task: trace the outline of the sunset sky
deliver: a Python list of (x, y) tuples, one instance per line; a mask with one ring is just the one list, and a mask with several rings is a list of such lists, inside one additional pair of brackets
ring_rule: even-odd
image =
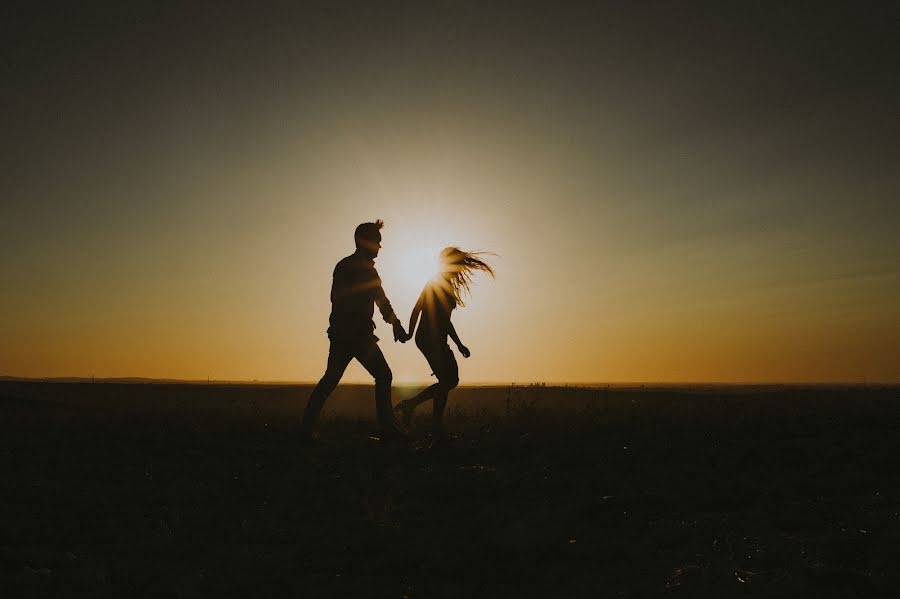
[[(460, 362), (461, 382), (832, 382), (900, 382), (900, 133), (896, 12), (889, 3), (753, 7), (738, 12), (722, 3), (635, 2), (604, 9), (578, 9), (558, 3), (446, 3), (324, 3), (316, 10), (292, 2), (267, 10), (216, 3), (86, 2), (37, 11), (30, 2), (0, 10), (3, 79), (0, 190), (0, 375), (316, 381), (325, 368), (331, 273), (337, 260), (353, 252), (353, 229), (361, 222), (384, 218), (383, 251), (376, 263), (388, 295), (404, 324), (438, 251), (446, 245), (495, 252), (496, 281), (481, 280), (453, 322), (473, 356)], [(397, 382), (428, 380), (430, 369), (413, 344), (400, 345), (379, 318), (377, 333)], [(371, 381), (354, 362), (344, 381)]]

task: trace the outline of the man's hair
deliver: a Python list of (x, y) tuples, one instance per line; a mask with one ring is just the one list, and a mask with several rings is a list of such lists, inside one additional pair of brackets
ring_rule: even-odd
[(374, 222), (369, 222), (358, 225), (355, 231), (354, 236), (355, 241), (362, 239), (364, 240), (371, 241), (377, 240), (380, 235), (380, 231), (383, 227), (384, 223), (382, 219), (379, 219)]

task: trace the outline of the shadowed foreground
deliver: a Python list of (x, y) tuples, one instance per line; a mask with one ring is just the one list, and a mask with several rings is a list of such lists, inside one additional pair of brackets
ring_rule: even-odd
[[(900, 399), (898, 388), (803, 388), (585, 389), (534, 387), (461, 389), (451, 397), (446, 427), (460, 434), (449, 449), (432, 453), (420, 442), (407, 449), (384, 447), (367, 437), (374, 429), (371, 388), (341, 386), (328, 403), (320, 444), (305, 449), (295, 442), (298, 420), (309, 389), (301, 386), (234, 386), (21, 383), (0, 383), (0, 588), (4, 597), (295, 596), (314, 591), (321, 596), (448, 597), (484, 596), (701, 597), (879, 597), (900, 594), (896, 557), (900, 533)], [(412, 429), (422, 440), (430, 409), (426, 405)], [(416, 390), (395, 388), (395, 402)]]

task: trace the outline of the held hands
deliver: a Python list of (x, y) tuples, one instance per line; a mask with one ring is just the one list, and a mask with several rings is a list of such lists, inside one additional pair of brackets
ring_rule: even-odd
[(402, 325), (398, 320), (393, 323), (394, 341), (399, 341), (404, 344), (409, 338), (405, 330)]
[(471, 354), (470, 350), (465, 346), (463, 345), (459, 345), (458, 347), (460, 352), (464, 358), (469, 358)]

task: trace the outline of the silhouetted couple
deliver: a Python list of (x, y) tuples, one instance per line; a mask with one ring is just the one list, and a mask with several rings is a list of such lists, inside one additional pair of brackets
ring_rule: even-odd
[(375, 379), (376, 416), (383, 441), (402, 441), (407, 437), (395, 424), (391, 398), (392, 373), (377, 343), (378, 339), (374, 334), (374, 305), (378, 306), (384, 320), (393, 326), (394, 340), (404, 343), (415, 334), (416, 344), (425, 357), (438, 381), (414, 397), (400, 403), (396, 408), (403, 416), (408, 427), (416, 407), (429, 399), (433, 399), (432, 439), (438, 445), (446, 440), (443, 417), (449, 391), (456, 387), (459, 381), (456, 359), (448, 344), (448, 336), (453, 339), (462, 355), (468, 359), (470, 353), (460, 340), (451, 321), (451, 313), (458, 306), (464, 306), (462, 295), (470, 291), (473, 273), (481, 271), (493, 276), (493, 269), (475, 254), (448, 247), (440, 253), (440, 275), (425, 285), (411, 314), (408, 335), (395, 314), (386, 296), (373, 262), (381, 247), (382, 220), (371, 223), (363, 223), (357, 227), (354, 236), (357, 251), (343, 259), (335, 267), (331, 292), (332, 309), (328, 331), (330, 346), (326, 371), (311, 394), (304, 413), (300, 429), (305, 439), (311, 438), (324, 403), (337, 385), (350, 361), (356, 358)]

